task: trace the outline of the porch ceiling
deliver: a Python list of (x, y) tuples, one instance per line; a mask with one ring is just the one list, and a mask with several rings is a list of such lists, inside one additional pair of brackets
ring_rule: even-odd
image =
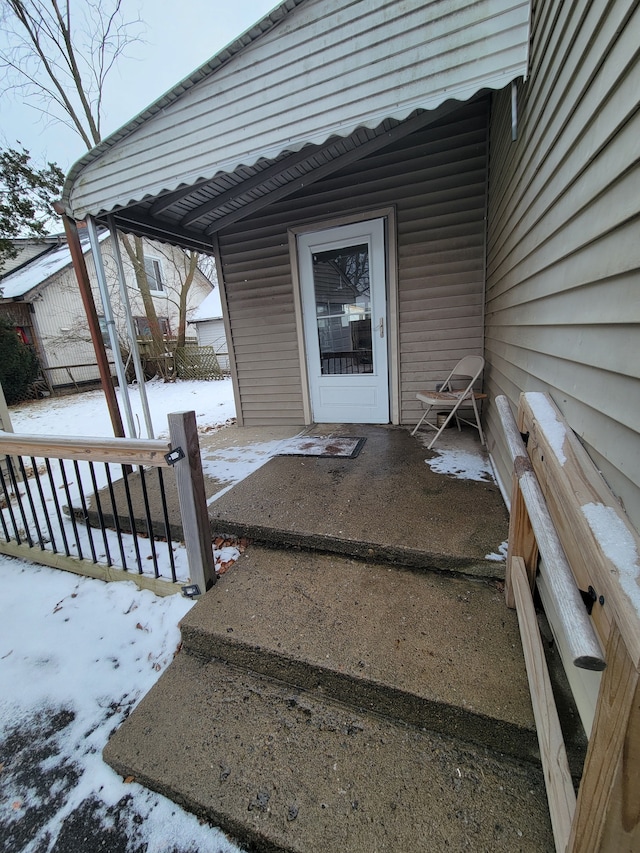
[(203, 252), (211, 252), (214, 234), (226, 226), (259, 210), (263, 207), (325, 177), (421, 128), (437, 122), (460, 108), (460, 102), (450, 101), (431, 111), (421, 111), (403, 122), (387, 119), (376, 129), (360, 128), (347, 137), (333, 137), (325, 145), (307, 145), (297, 152), (284, 151), (275, 159), (262, 158), (252, 166), (239, 166), (234, 171), (219, 173), (213, 178), (158, 195), (96, 217), (97, 221), (109, 225), (111, 221), (120, 230)]

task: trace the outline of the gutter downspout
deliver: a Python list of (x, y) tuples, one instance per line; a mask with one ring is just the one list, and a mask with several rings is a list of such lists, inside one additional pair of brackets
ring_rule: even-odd
[(123, 404), (131, 438), (137, 438), (134, 419), (128, 392), (128, 387), (114, 318), (97, 230), (95, 222), (91, 216), (86, 216), (86, 222), (88, 235), (93, 257), (98, 286), (101, 298), (108, 333), (116, 369)]
[(95, 352), (100, 376), (101, 384), (106, 400), (115, 437), (125, 437), (123, 425), (102, 336), (85, 261), (79, 238), (76, 222), (66, 214), (61, 203), (57, 201), (54, 205), (55, 212), (61, 215), (83, 304), (87, 318), (88, 326)]
[(121, 301), (125, 309), (125, 315), (128, 335), (130, 342), (130, 350), (138, 384), (148, 438), (153, 439), (154, 433), (151, 415), (146, 392), (146, 385), (131, 308), (127, 287), (122, 257), (118, 240), (118, 234), (113, 217), (109, 215), (108, 224), (111, 235), (119, 282)]

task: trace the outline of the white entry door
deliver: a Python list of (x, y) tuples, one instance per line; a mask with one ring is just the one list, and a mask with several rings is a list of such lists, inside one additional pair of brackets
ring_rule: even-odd
[(386, 272), (383, 219), (376, 219), (305, 234), (298, 237), (298, 248), (305, 343), (313, 420), (322, 423), (389, 423), (389, 395), (386, 298)]

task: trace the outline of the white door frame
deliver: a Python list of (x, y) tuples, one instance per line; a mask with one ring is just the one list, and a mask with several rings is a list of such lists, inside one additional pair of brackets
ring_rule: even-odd
[(288, 229), (289, 248), (292, 271), (294, 305), (300, 366), (305, 424), (312, 424), (313, 420), (310, 389), (306, 355), (299, 263), (298, 258), (297, 239), (298, 235), (375, 219), (383, 219), (385, 223), (385, 250), (387, 269), (387, 332), (389, 383), (390, 422), (399, 425), (400, 401), (399, 364), (399, 329), (396, 218), (395, 207), (387, 207), (314, 222)]

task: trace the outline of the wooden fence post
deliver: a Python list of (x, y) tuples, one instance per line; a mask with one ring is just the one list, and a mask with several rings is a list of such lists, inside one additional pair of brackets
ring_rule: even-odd
[(216, 579), (212, 545), (210, 522), (208, 514), (195, 415), (195, 411), (169, 413), (168, 419), (172, 451), (181, 448), (185, 456), (173, 464), (176, 476), (176, 481), (191, 582), (197, 584), (203, 593), (215, 583)]
[(507, 559), (505, 581), (505, 600), (508, 607), (512, 609), (516, 606), (511, 575), (513, 558), (523, 557), (532, 593), (535, 588), (535, 581), (538, 562), (538, 545), (520, 486), (520, 478), (532, 468), (506, 396), (501, 396), (496, 399), (496, 404), (513, 464)]
[(571, 836), (566, 853), (635, 853), (640, 847), (640, 675), (629, 655), (617, 626), (613, 624), (607, 648), (608, 665), (602, 681), (594, 723), (586, 757)]
[[(512, 580), (512, 563), (515, 557), (523, 558), (529, 584), (533, 594), (535, 587), (536, 572), (538, 561), (538, 546), (521, 489), (518, 473), (514, 471), (512, 478), (511, 505), (509, 523), (507, 563), (505, 579), (505, 603), (513, 610), (516, 606)], [(525, 469), (529, 463), (528, 459), (518, 455), (514, 461), (514, 467), (518, 470)]]

